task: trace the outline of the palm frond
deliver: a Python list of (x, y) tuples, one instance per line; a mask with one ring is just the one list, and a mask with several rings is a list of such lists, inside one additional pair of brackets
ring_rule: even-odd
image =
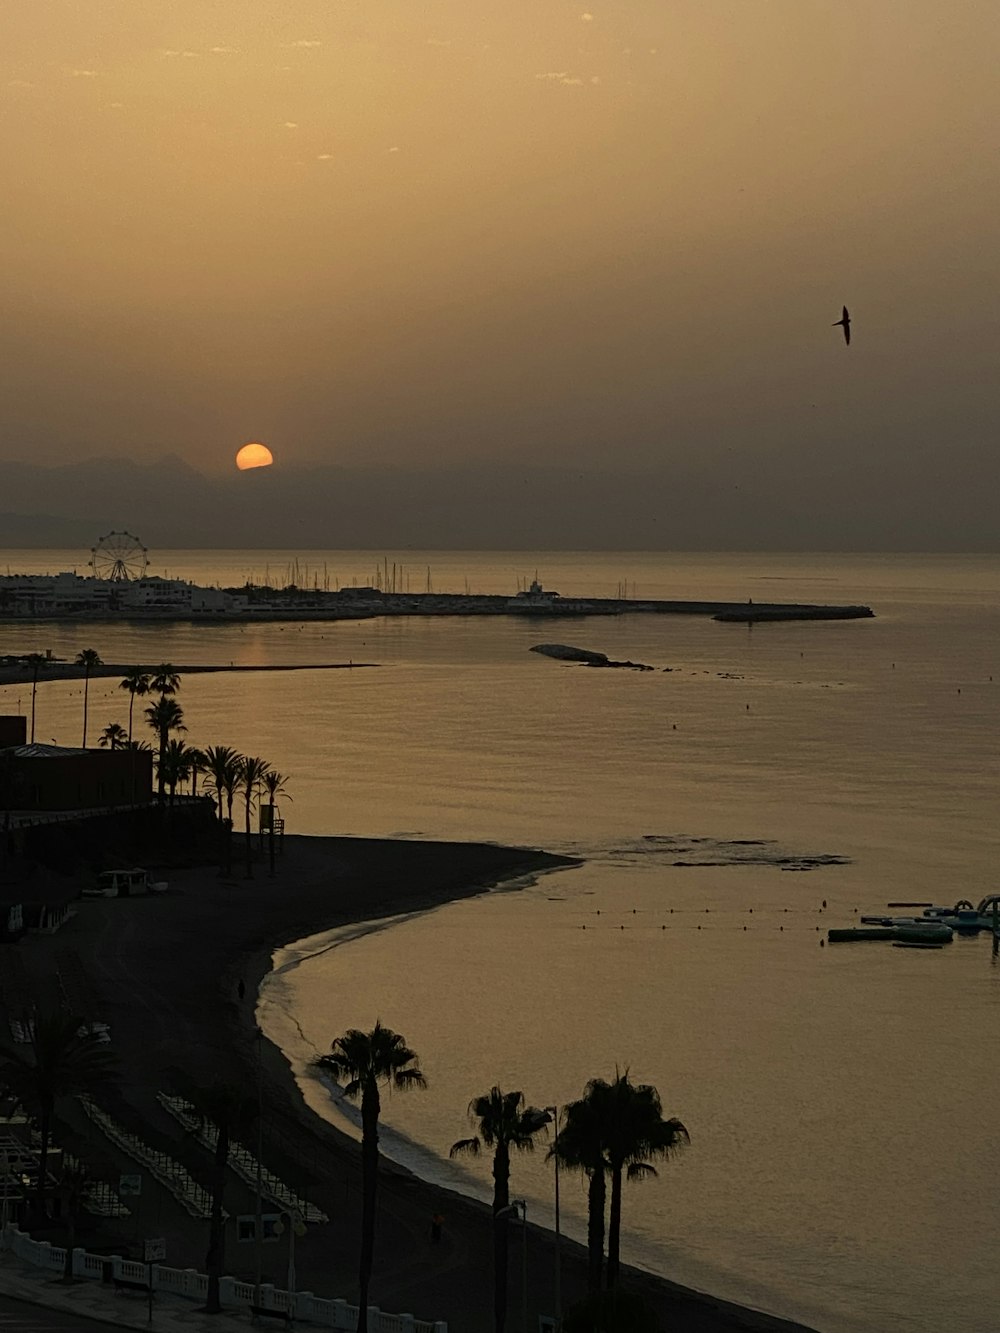
[(481, 1144), (479, 1137), (473, 1137), (468, 1139), (460, 1140), (453, 1144), (449, 1151), (449, 1157), (453, 1157), (461, 1155), (467, 1155), (476, 1157), (480, 1156)]
[(655, 1167), (648, 1163), (644, 1162), (633, 1162), (628, 1165), (626, 1174), (628, 1180), (635, 1181), (650, 1178), (658, 1177), (658, 1173)]

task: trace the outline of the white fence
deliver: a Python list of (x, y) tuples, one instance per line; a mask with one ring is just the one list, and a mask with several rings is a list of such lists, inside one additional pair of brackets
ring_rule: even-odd
[[(250, 1312), (252, 1306), (290, 1314), (297, 1321), (310, 1322), (345, 1333), (355, 1333), (359, 1309), (343, 1300), (322, 1299), (306, 1291), (289, 1292), (265, 1283), (258, 1287), (224, 1276), (219, 1284), (222, 1308)], [(72, 1270), (75, 1277), (97, 1280), (125, 1281), (145, 1286), (151, 1279), (153, 1291), (203, 1302), (207, 1297), (208, 1277), (192, 1269), (182, 1270), (109, 1256), (92, 1255), (78, 1247), (73, 1252)], [(66, 1249), (37, 1241), (11, 1223), (0, 1234), (0, 1250), (8, 1250), (22, 1261), (35, 1267), (61, 1273), (65, 1271)], [(368, 1321), (369, 1333), (448, 1333), (446, 1321), (418, 1321), (410, 1314), (390, 1314), (369, 1306)]]

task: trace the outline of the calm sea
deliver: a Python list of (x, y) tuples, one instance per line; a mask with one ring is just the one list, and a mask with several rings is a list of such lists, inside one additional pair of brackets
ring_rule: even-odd
[[(820, 947), (827, 928), (896, 900), (951, 902), (996, 891), (1000, 711), (1000, 557), (931, 557), (393, 553), (412, 589), (510, 591), (534, 575), (562, 593), (614, 594), (625, 581), (641, 596), (869, 602), (875, 621), (740, 627), (698, 618), (629, 616), (557, 622), (504, 618), (236, 626), (3, 625), (0, 651), (97, 649), (109, 661), (380, 662), (379, 671), (189, 677), (180, 695), (193, 744), (227, 743), (264, 756), (291, 776), (285, 814), (290, 831), (494, 840), (581, 854), (585, 866), (416, 916), (306, 941), (284, 953), (264, 996), (263, 1021), (299, 1067), (345, 1028), (383, 1019), (418, 1050), (430, 1090), (387, 1100), (388, 1150), (429, 1176), (486, 1196), (489, 1168), (448, 1163), (448, 1145), (469, 1133), (465, 1105), (497, 1080), (538, 1104), (563, 1103), (618, 1066), (659, 1087), (667, 1111), (686, 1122), (693, 1144), (652, 1182), (627, 1188), (624, 1257), (676, 1279), (812, 1323), (826, 1333), (986, 1333), (997, 1326), (1000, 1156), (994, 1053), (1000, 1031), (1000, 971), (984, 938), (928, 953), (873, 944)], [(158, 570), (210, 583), (286, 574), (295, 552), (167, 552)], [(82, 687), (49, 682), (39, 688), (37, 737), (78, 744)], [(299, 582), (368, 582), (379, 560), (373, 553), (299, 553)], [(598, 671), (559, 664), (527, 650), (553, 639), (655, 665), (656, 672)], [(530, 1220), (551, 1219), (553, 1178), (542, 1154), (515, 1163), (514, 1189), (526, 1195)], [(91, 728), (125, 718), (127, 698), (108, 680), (91, 685)], [(8, 552), (11, 570), (85, 566), (78, 553)], [(582, 1237), (586, 1203), (581, 1181), (563, 1179), (566, 1228)], [(28, 707), (25, 687), (0, 690), (0, 710)], [(307, 1081), (308, 1099), (341, 1124), (324, 1088)]]

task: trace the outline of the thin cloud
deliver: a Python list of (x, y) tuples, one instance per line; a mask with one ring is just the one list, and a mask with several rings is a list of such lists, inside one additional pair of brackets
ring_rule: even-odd
[(388, 148), (387, 151), (390, 154), (394, 154), (399, 153), (400, 149), (398, 145), (393, 145)]
[(426, 45), (434, 47), (450, 47), (452, 43), (450, 39), (440, 39), (431, 37), (426, 40)]
[(35, 84), (29, 81), (18, 78), (8, 80), (6, 87), (10, 88), (27, 89), (34, 88)]
[(219, 45), (210, 48), (210, 53), (215, 54), (238, 54), (239, 52), (238, 48), (226, 45)]
[(123, 109), (125, 105), (123, 102), (117, 101), (108, 104), (110, 109)]
[(185, 49), (166, 48), (160, 54), (165, 58), (178, 58), (196, 59), (200, 58), (199, 53), (193, 50)]
[(293, 130), (299, 127), (297, 122), (287, 121), (283, 123), (283, 127), (289, 130)]
[(288, 49), (315, 49), (321, 47), (322, 43), (320, 40), (308, 39), (299, 39), (288, 44)]
[(589, 12), (585, 12), (580, 15), (581, 21), (589, 23), (594, 21), (594, 15)]
[(70, 72), (72, 77), (79, 78), (98, 78), (98, 71), (90, 69), (72, 69)]
[(318, 155), (317, 156), (316, 161), (328, 161), (333, 159), (333, 154), (329, 153), (323, 153)]

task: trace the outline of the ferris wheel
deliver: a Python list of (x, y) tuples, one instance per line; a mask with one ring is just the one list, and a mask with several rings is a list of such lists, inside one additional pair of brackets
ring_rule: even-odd
[(148, 551), (136, 537), (126, 531), (114, 531), (101, 537), (92, 549), (90, 563), (95, 578), (117, 582), (138, 580), (145, 575), (148, 565)]

